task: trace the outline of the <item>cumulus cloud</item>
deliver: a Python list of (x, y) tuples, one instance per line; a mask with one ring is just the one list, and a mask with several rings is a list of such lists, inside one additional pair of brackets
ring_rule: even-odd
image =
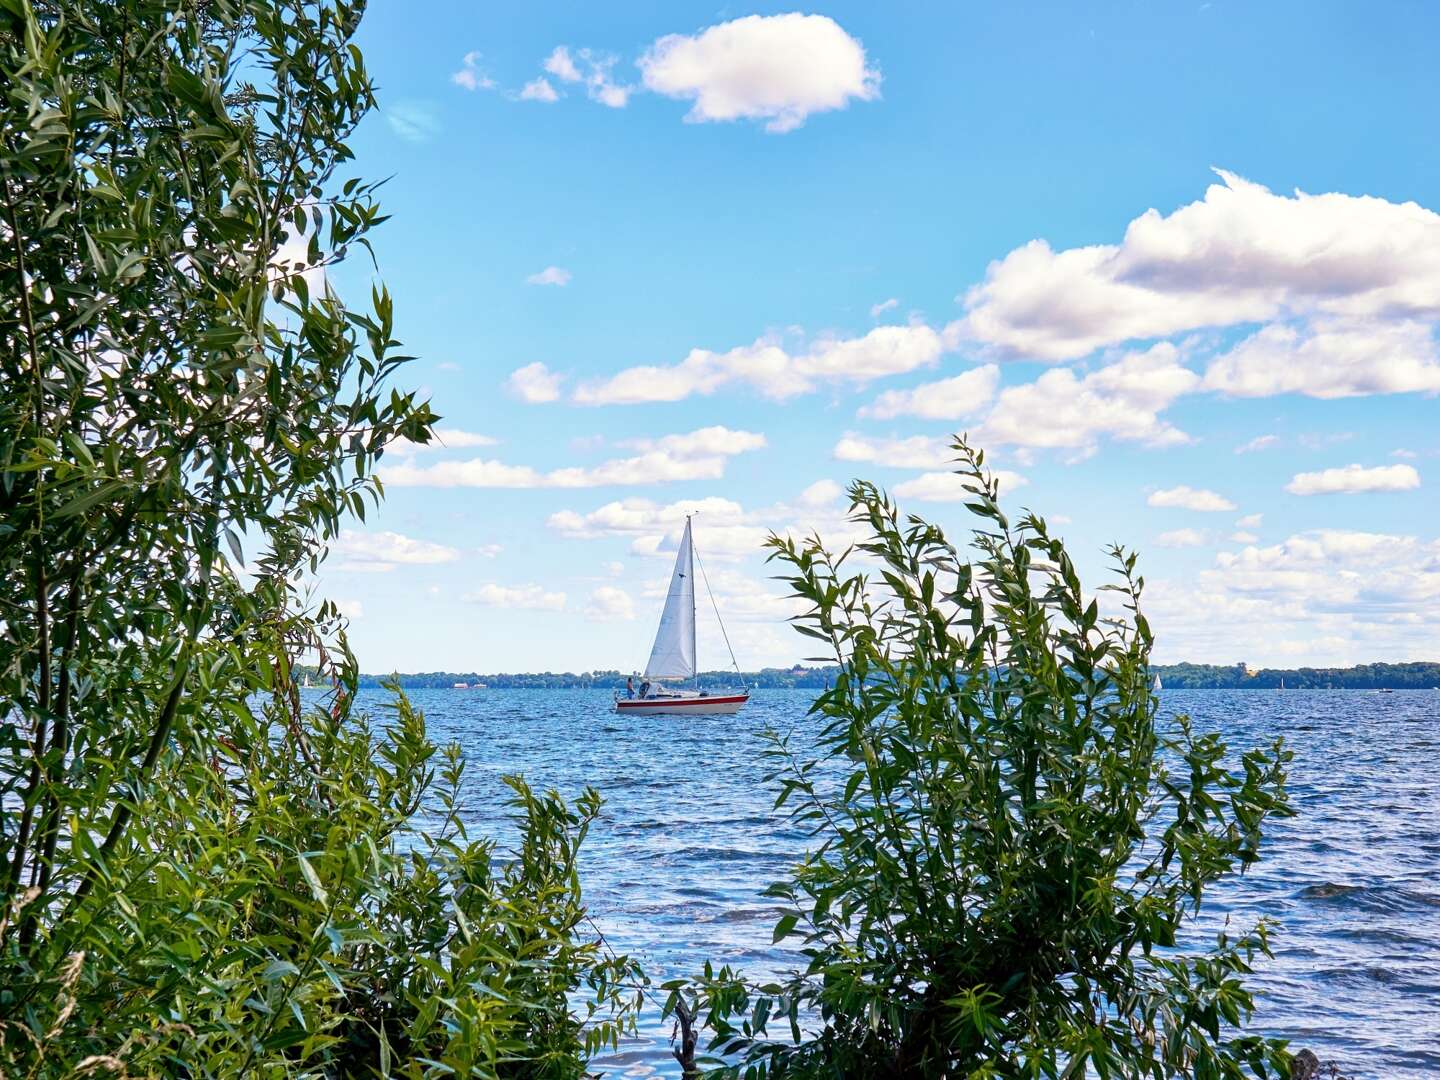
[(1296, 495), (1307, 496), (1321, 494), (1355, 494), (1369, 492), (1410, 490), (1420, 486), (1419, 472), (1412, 466), (1404, 464), (1370, 467), (1352, 464), (1347, 466), (1297, 474), (1286, 487), (1287, 491)]
[(564, 592), (549, 591), (537, 584), (525, 584), (511, 586), (489, 583), (462, 597), (467, 602), (489, 607), (519, 610), (553, 611), (558, 612), (565, 608), (566, 596)]
[(1202, 512), (1219, 512), (1232, 511), (1237, 508), (1234, 503), (1213, 491), (1182, 486), (1154, 491), (1147, 497), (1147, 505), (1153, 507), (1185, 509)]
[(391, 531), (369, 532), (343, 530), (330, 546), (330, 559), (327, 565), (337, 570), (367, 572), (390, 572), (400, 565), (432, 565), (453, 562), (461, 556), (458, 549), (437, 543), (416, 539)]
[(655, 439), (632, 441), (629, 445), (640, 452), (631, 457), (611, 459), (592, 467), (571, 467), (542, 472), (531, 467), (478, 458), (460, 461), (441, 461), (424, 467), (407, 462), (379, 469), (382, 482), (395, 486), (507, 488), (581, 488), (605, 486), (634, 486), (690, 480), (713, 480), (723, 477), (728, 457), (765, 446), (764, 435), (716, 426)]
[(1042, 240), (1032, 241), (989, 266), (984, 281), (966, 292), (963, 334), (1009, 354), (1054, 361), (1079, 358), (1105, 345), (1168, 336), (1199, 328), (1273, 322), (1309, 315), (1355, 319), (1432, 317), (1440, 312), (1440, 215), (1415, 204), (1339, 193), (1279, 195), (1229, 172), (1219, 171), (1220, 182), (1210, 186), (1202, 199), (1165, 216), (1153, 209), (1130, 222), (1121, 243), (1055, 251)]
[(452, 83), (469, 91), (473, 91), (493, 89), (497, 83), (481, 70), (479, 63), (482, 54), (477, 51), (471, 51), (466, 53), (462, 59), (461, 67), (451, 75)]
[(957, 456), (951, 445), (951, 437), (914, 436), (899, 438), (871, 438), (849, 431), (838, 441), (832, 451), (833, 458), (840, 461), (869, 463), (894, 468), (941, 469), (953, 463)]
[(1280, 438), (1272, 433), (1258, 436), (1235, 448), (1235, 454), (1241, 454), (1259, 451), (1271, 448), (1278, 444)]
[(842, 382), (860, 385), (879, 378), (935, 365), (945, 348), (941, 334), (926, 325), (881, 326), (858, 338), (823, 338), (812, 342), (806, 352), (792, 356), (776, 339), (767, 337), (722, 353), (696, 348), (680, 363), (666, 366), (636, 366), (604, 380), (582, 384), (572, 395), (577, 404), (600, 405), (679, 401), (696, 394), (709, 395), (727, 384), (746, 383), (765, 396), (779, 401), (814, 389), (820, 382)]
[(498, 444), (498, 439), (489, 435), (452, 428), (435, 428), (429, 443), (418, 443), (403, 438), (392, 441), (386, 448), (388, 453), (405, 454), (430, 451), (484, 447)]
[(539, 77), (526, 83), (522, 88), (518, 96), (520, 100), (554, 103), (559, 100), (559, 95), (551, 83), (544, 77)]
[(601, 622), (632, 621), (636, 616), (634, 602), (628, 593), (618, 587), (610, 586), (600, 586), (592, 592), (585, 611), (586, 617), (592, 621)]
[(1082, 376), (1067, 367), (1044, 372), (1033, 382), (1003, 389), (990, 413), (979, 426), (976, 439), (982, 444), (1092, 451), (1102, 437), (1159, 447), (1190, 442), (1187, 435), (1158, 415), (1179, 397), (1196, 389), (1200, 377), (1181, 363), (1181, 352), (1174, 344), (1163, 342)]
[(1237, 397), (1256, 397), (1290, 393), (1326, 399), (1395, 393), (1440, 391), (1440, 364), (1432, 326), (1417, 320), (1323, 319), (1306, 326), (1275, 324), (1264, 327), (1209, 364), (1205, 377), (1205, 388)]
[(1217, 553), (1214, 567), (1182, 581), (1150, 580), (1146, 592), (1146, 612), (1153, 625), (1167, 628), (1160, 640), (1166, 658), (1216, 662), (1247, 660), (1258, 665), (1297, 662), (1344, 665), (1379, 660), (1425, 659), (1440, 625), (1440, 540), (1337, 529), (1322, 529), (1295, 534), (1278, 544)]
[(753, 15), (714, 25), (694, 35), (672, 34), (657, 40), (638, 61), (645, 87), (664, 96), (693, 101), (687, 122), (763, 120), (768, 132), (785, 133), (800, 127), (811, 114), (845, 108), (851, 100), (871, 101), (879, 96), (880, 73), (868, 63), (864, 47), (827, 16), (792, 13), (770, 16)]
[(953, 420), (975, 414), (992, 400), (999, 382), (998, 365), (988, 364), (947, 379), (926, 383), (909, 390), (886, 391), (873, 402), (859, 410), (859, 415), (866, 418), (887, 419), (905, 416), (936, 420)]
[[(951, 472), (926, 472), (915, 478), (896, 485), (893, 492), (897, 498), (921, 501), (944, 502), (962, 501), (974, 498), (973, 479)], [(993, 477), (998, 481), (1002, 495), (1029, 482), (1024, 476), (1007, 470), (991, 470)]]
[(1236, 520), (1236, 526), (1243, 529), (1256, 528), (1261, 525), (1263, 518), (1263, 514), (1259, 513), (1254, 513), (1242, 517)]
[(763, 523), (733, 500), (709, 497), (679, 501), (664, 505), (642, 498), (631, 498), (607, 503), (586, 514), (567, 509), (553, 513), (546, 523), (554, 530), (570, 538), (591, 539), (608, 536), (628, 537), (634, 554), (649, 555), (675, 550), (687, 515), (699, 515), (704, 529), (703, 555), (707, 558), (735, 558), (758, 555), (762, 552), (767, 529)]
[(763, 555), (766, 537), (772, 532), (802, 538), (817, 531), (829, 542), (843, 546), (858, 537), (858, 530), (850, 520), (838, 484), (823, 480), (805, 489), (793, 504), (780, 503), (752, 510), (733, 500), (717, 497), (686, 499), (664, 505), (639, 496), (613, 501), (588, 512), (565, 509), (552, 514), (546, 524), (569, 539), (628, 538), (631, 553), (644, 556), (669, 556), (678, 546), (687, 515), (695, 515), (701, 538), (697, 545), (705, 560), (735, 561)]
[(1165, 532), (1158, 535), (1156, 541), (1159, 546), (1171, 548), (1185, 548), (1202, 546), (1209, 542), (1209, 535), (1206, 531), (1189, 528), (1183, 528)]
[(543, 362), (535, 362), (517, 369), (511, 373), (506, 382), (507, 389), (513, 396), (527, 403), (546, 403), (558, 400), (560, 396), (561, 386), (565, 378), (562, 374), (551, 372)]
[(526, 283), (532, 285), (562, 287), (568, 285), (572, 278), (571, 272), (567, 269), (556, 266), (549, 266), (526, 277)]
[(810, 485), (802, 491), (797, 501), (800, 505), (806, 507), (821, 507), (828, 506), (841, 498), (844, 492), (840, 484), (828, 479), (822, 479)]

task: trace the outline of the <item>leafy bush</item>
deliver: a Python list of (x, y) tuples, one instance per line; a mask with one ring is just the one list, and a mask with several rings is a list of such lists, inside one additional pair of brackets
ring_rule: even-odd
[[(467, 837), (455, 810), (461, 767), (453, 749), (442, 761), (403, 696), (382, 729), (352, 710), (357, 676), (335, 607), (305, 602), (302, 585), (342, 526), (382, 494), (373, 466), (395, 439), (429, 440), (434, 413), (390, 382), (401, 366), (389, 294), (377, 287), (368, 310), (349, 309), (324, 278), (383, 218), (372, 184), (335, 176), (351, 157), (345, 141), (374, 100), (354, 35), (364, 5), (343, 0), (2, 0), (0, 17), (0, 443), (0, 1075), (43, 1077), (99, 1072), (220, 1077), (350, 1075), (574, 1076), (634, 1006), (614, 984), (635, 974), (587, 931), (575, 868), (576, 849), (600, 803), (588, 792), (573, 807), (512, 780), (521, 842), (512, 854)], [(335, 690), (325, 706), (304, 708), (292, 675), (298, 662), (317, 663)], [(598, 1015), (572, 1012), (582, 997)]]
[[(778, 803), (813, 831), (817, 845), (801, 865), (766, 893), (788, 907), (774, 938), (798, 938), (806, 966), (777, 982), (755, 986), (730, 969), (708, 972), (692, 989), (673, 983), (670, 1008), (694, 1002), (728, 1073), (750, 1076), (1127, 1077), (1286, 1075), (1284, 1047), (1241, 1031), (1255, 1004), (1242, 979), (1267, 945), (1263, 923), (1196, 956), (1175, 948), (1208, 887), (1257, 860), (1265, 818), (1290, 812), (1283, 785), (1289, 754), (1279, 742), (1231, 761), (1219, 735), (1196, 733), (1185, 716), (1162, 731), (1150, 685), (1151, 631), (1139, 608), (1143, 586), (1133, 554), (1111, 551), (1121, 609), (1111, 618), (1083, 588), (1064, 546), (1037, 516), (1008, 520), (980, 454), (956, 443), (978, 525), (970, 562), (932, 524), (906, 517), (872, 484), (851, 486), (852, 511), (868, 538), (838, 557), (815, 541), (770, 540), (795, 595), (808, 606), (798, 630), (823, 643), (842, 670), (812, 707), (822, 722), (817, 756), (781, 734), (770, 735)], [(854, 558), (871, 564), (870, 574), (848, 570)]]

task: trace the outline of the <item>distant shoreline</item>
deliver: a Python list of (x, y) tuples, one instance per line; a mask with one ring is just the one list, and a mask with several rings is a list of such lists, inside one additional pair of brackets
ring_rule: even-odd
[[(1177, 664), (1152, 666), (1151, 673), (1158, 676), (1164, 689), (1231, 689), (1276, 690), (1286, 689), (1425, 690), (1440, 689), (1440, 662), (1412, 662), (1392, 664), (1377, 663), (1345, 668), (1252, 669), (1243, 664), (1227, 665)], [(578, 672), (505, 673), (451, 672), (401, 673), (391, 675), (363, 674), (359, 685), (372, 688), (394, 679), (404, 689), (623, 689), (629, 674), (616, 671)], [(823, 667), (770, 668), (749, 672), (706, 672), (699, 674), (699, 686), (706, 688), (734, 687), (738, 682), (755, 689), (823, 689), (832, 684), (839, 668)]]

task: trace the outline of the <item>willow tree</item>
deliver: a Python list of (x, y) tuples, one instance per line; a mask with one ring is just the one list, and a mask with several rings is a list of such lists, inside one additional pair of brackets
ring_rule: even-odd
[(1266, 821), (1291, 812), (1284, 782), (1291, 755), (1281, 742), (1233, 754), (1218, 734), (1198, 732), (1185, 716), (1166, 722), (1151, 688), (1150, 632), (1135, 555), (1113, 548), (1109, 608), (1084, 587), (1064, 543), (1034, 514), (1010, 518), (980, 454), (961, 441), (954, 447), (974, 526), (968, 548), (954, 543), (934, 523), (903, 515), (880, 489), (861, 481), (850, 488), (852, 519), (863, 539), (845, 552), (774, 536), (771, 550), (802, 609), (796, 625), (840, 666), (834, 685), (814, 701), (819, 746), (774, 733), (769, 753), (778, 800), (815, 839), (807, 858), (766, 893), (784, 908), (774, 938), (795, 940), (800, 968), (759, 986), (730, 969), (708, 972), (697, 984), (671, 983), (670, 1008), (710, 1027), (717, 1075), (791, 1078), (857, 1076), (1063, 1080), (1090, 1076), (1153, 1080), (1286, 1076), (1285, 1046), (1244, 1029), (1256, 1003), (1244, 980), (1254, 959), (1268, 952), (1266, 924), (1237, 928), (1202, 948), (1194, 920), (1209, 892), (1259, 859)]
[[(383, 733), (348, 712), (355, 679), (336, 610), (304, 605), (297, 586), (342, 525), (381, 495), (374, 464), (394, 438), (426, 442), (434, 417), (427, 405), (389, 386), (400, 364), (389, 294), (377, 286), (364, 310), (348, 307), (326, 281), (331, 267), (359, 251), (383, 217), (371, 183), (336, 175), (352, 159), (346, 141), (374, 99), (354, 37), (364, 4), (340, 0), (2, 0), (0, 21), (0, 683), (0, 1069), (55, 1076), (81, 1066), (194, 1075), (266, 1075), (316, 1067), (416, 1071), (422, 1058), (454, 1068), (578, 1074), (585, 1038), (565, 999), (582, 980), (605, 983), (592, 947), (572, 937), (583, 916), (573, 875), (574, 844), (597, 805), (568, 806), (516, 784), (526, 841), (518, 863), (492, 867), (489, 845), (468, 841), (452, 809), (458, 762), (437, 771), (419, 719), (404, 703)], [(290, 674), (301, 655), (318, 658), (338, 689), (323, 711), (303, 708)], [(422, 807), (443, 825), (429, 857), (412, 859), (396, 835)], [(482, 963), (495, 994), (474, 989)]]

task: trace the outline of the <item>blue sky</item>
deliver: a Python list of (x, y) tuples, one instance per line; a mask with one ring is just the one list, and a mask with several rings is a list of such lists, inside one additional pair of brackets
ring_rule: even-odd
[[(967, 518), (943, 476), (945, 435), (968, 429), (1006, 475), (1007, 501), (1055, 518), (1092, 583), (1101, 583), (1101, 548), (1116, 539), (1141, 550), (1162, 659), (1285, 665), (1436, 657), (1440, 609), (1436, 324), (1440, 308), (1440, 137), (1426, 114), (1440, 83), (1429, 53), (1440, 17), (1429, 4), (1166, 4), (714, 6), (405, 4), (372, 2), (361, 38), (383, 105), (352, 140), (360, 173), (392, 178), (376, 249), (406, 346), (421, 357), (405, 375), (431, 395), (448, 446), (386, 458), (387, 504), (338, 543), (321, 584), (353, 614), (351, 637), (365, 670), (582, 670), (643, 664), (685, 508), (700, 508), (695, 535), (744, 667), (788, 663), (807, 654), (757, 548), (767, 529), (811, 528), (845, 541), (839, 487), (857, 475), (883, 482), (907, 508), (963, 532)], [(368, 267), (357, 260), (331, 279), (343, 293), (369, 288)], [(701, 663), (724, 664), (723, 644), (702, 621)]]

